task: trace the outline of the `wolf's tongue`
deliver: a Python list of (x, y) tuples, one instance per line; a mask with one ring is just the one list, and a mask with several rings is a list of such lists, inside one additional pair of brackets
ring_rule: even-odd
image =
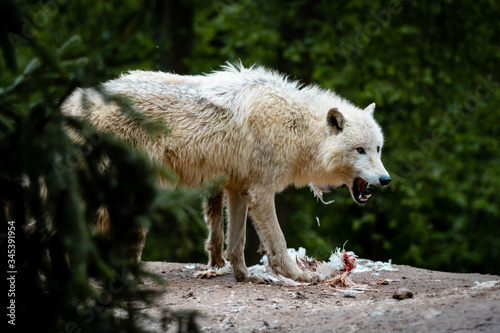
[(365, 193), (367, 188), (368, 183), (361, 178), (358, 178), (357, 184), (359, 192), (361, 193)]
[(371, 196), (371, 192), (368, 187), (369, 185), (368, 183), (361, 178), (358, 178), (357, 184), (359, 193), (358, 199), (361, 201), (367, 201)]

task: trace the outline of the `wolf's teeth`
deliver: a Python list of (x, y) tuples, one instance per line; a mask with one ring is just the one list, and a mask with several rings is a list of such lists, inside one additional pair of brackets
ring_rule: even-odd
[(360, 194), (358, 197), (359, 201), (364, 201), (362, 202), (367, 201), (367, 199), (364, 194)]
[(371, 197), (371, 194), (365, 194), (365, 198), (368, 199)]

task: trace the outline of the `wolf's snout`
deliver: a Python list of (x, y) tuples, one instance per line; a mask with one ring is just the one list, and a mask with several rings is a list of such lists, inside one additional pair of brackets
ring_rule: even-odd
[(381, 186), (385, 186), (389, 185), (391, 181), (391, 177), (389, 176), (382, 176), (384, 177), (380, 177), (379, 180)]

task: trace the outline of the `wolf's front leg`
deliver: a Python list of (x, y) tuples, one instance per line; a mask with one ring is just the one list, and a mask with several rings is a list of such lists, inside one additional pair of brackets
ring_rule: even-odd
[(250, 275), (246, 266), (244, 255), (245, 242), (246, 236), (246, 223), (248, 207), (245, 196), (235, 191), (226, 191), (227, 197), (228, 214), (227, 247), (225, 255), (231, 264), (235, 279), (240, 282), (245, 282), (264, 283), (265, 279), (261, 276), (255, 275)]
[(254, 225), (265, 248), (269, 263), (274, 272), (297, 281), (308, 282), (321, 281), (323, 278), (318, 273), (307, 273), (301, 270), (288, 254), (286, 242), (278, 222), (275, 210), (274, 198), (274, 194), (267, 193), (263, 191), (249, 191), (248, 197), (249, 211), (252, 217)]

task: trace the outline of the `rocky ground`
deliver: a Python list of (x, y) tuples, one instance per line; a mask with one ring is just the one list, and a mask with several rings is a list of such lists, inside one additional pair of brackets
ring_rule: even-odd
[[(392, 265), (395, 271), (372, 271), (352, 274), (352, 281), (369, 286), (368, 290), (362, 291), (337, 288), (322, 284), (305, 286), (290, 286), (275, 284), (258, 285), (249, 283), (237, 283), (230, 274), (203, 279), (195, 278), (194, 271), (207, 268), (203, 265), (194, 265), (159, 262), (146, 262), (143, 269), (166, 277), (169, 281), (168, 286), (145, 280), (143, 288), (155, 291), (156, 298), (151, 305), (142, 305), (142, 310), (152, 317), (144, 323), (145, 328), (155, 331), (165, 331), (164, 326), (154, 317), (160, 317), (167, 310), (198, 310), (202, 315), (197, 318), (198, 327), (205, 332), (273, 332), (277, 331), (296, 332), (382, 332), (393, 331), (416, 332), (500, 332), (500, 276), (476, 274), (462, 274), (433, 271), (398, 265)], [(176, 324), (171, 324), (165, 329), (169, 332), (177, 332)]]

